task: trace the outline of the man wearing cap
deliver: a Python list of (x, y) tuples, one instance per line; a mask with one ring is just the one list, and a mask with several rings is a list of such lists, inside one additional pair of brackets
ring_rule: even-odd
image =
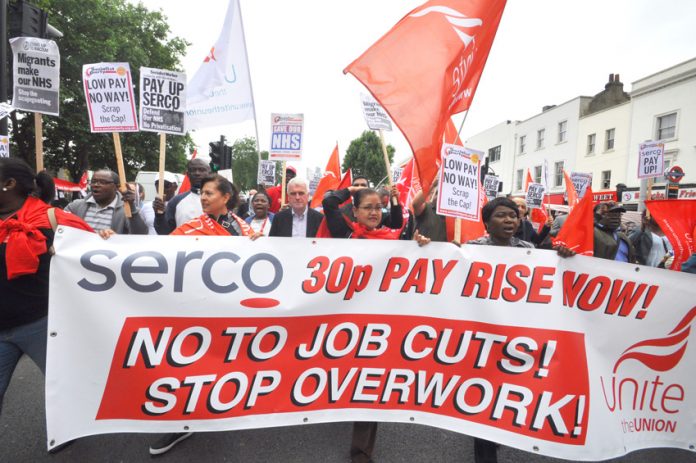
[[(176, 176), (169, 172), (164, 172), (164, 201), (165, 209), (167, 203), (175, 196), (178, 189), (178, 180)], [(149, 235), (157, 235), (154, 224), (155, 220), (155, 212), (153, 206), (153, 201), (144, 202), (141, 208), (141, 214), (148, 227)], [(154, 183), (155, 190), (159, 191), (159, 174)]]
[(596, 204), (594, 210), (595, 223), (594, 234), (594, 257), (630, 263), (636, 263), (635, 250), (629, 239), (623, 232), (619, 231), (621, 224), (621, 214), (627, 211), (619, 204), (612, 201)]
[[(279, 212), (282, 205), (280, 201), (282, 189), (280, 184), (275, 186), (267, 189), (266, 192), (270, 200), (269, 211), (275, 214)], [(291, 166), (286, 166), (286, 185), (294, 178), (296, 177), (296, 169)]]
[(159, 235), (168, 235), (176, 228), (192, 219), (199, 217), (202, 213), (202, 209), (200, 197), (200, 189), (203, 178), (210, 174), (210, 165), (200, 158), (194, 158), (189, 161), (187, 168), (187, 175), (191, 184), (191, 190), (187, 192), (180, 194), (171, 199), (165, 206), (164, 199), (157, 197), (153, 202), (153, 208), (155, 212), (155, 229)]

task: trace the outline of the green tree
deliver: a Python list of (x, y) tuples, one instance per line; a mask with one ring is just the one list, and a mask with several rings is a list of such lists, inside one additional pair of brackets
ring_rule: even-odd
[[(362, 175), (366, 177), (375, 185), (379, 184), (387, 175), (386, 167), (379, 137), (372, 131), (364, 131), (360, 137), (351, 141), (343, 161), (342, 170), (353, 169), (353, 175)], [(393, 146), (387, 144), (387, 150), (390, 162), (393, 162), (395, 150)]]
[[(112, 134), (91, 134), (81, 75), (83, 64), (102, 62), (129, 62), (135, 86), (139, 83), (140, 66), (176, 70), (180, 69), (180, 61), (188, 44), (181, 38), (169, 36), (170, 30), (163, 13), (148, 11), (142, 4), (134, 5), (123, 0), (32, 0), (49, 13), (49, 22), (63, 32), (64, 37), (56, 40), (61, 54), (60, 117), (44, 116), (43, 125), (45, 166), (50, 169), (66, 168), (76, 180), (86, 168), (116, 167)], [(138, 170), (158, 170), (159, 136), (153, 132), (121, 133), (121, 141), (127, 175), (131, 180)], [(35, 163), (33, 117), (26, 113), (12, 113), (13, 151), (32, 165)], [(167, 156), (166, 169), (182, 173), (186, 163), (185, 153), (193, 148), (191, 137), (169, 135), (167, 139)], [(136, 103), (138, 104), (138, 91), (136, 87)]]
[[(256, 150), (256, 139), (252, 137), (237, 139), (231, 147), (232, 151), (232, 168), (234, 183), (242, 192), (257, 187), (258, 161), (258, 154)], [(268, 151), (262, 151), (261, 155), (263, 159), (268, 159)]]

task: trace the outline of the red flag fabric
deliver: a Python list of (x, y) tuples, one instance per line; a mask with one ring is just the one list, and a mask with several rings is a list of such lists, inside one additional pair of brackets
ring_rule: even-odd
[(413, 158), (412, 158), (404, 167), (400, 177), (396, 183), (396, 186), (399, 191), (399, 201), (405, 210), (409, 209), (412, 201), (417, 191), (414, 191), (413, 178), (415, 163)]
[(464, 146), (460, 138), (457, 130), (451, 118), (449, 118), (446, 125), (445, 130), (444, 137), (445, 143), (452, 144), (460, 146)]
[[(183, 224), (170, 233), (170, 235), (211, 236), (230, 236), (230, 233), (221, 225), (214, 220), (207, 214), (202, 215)], [(231, 215), (240, 227), (242, 232), (241, 236), (250, 236), (253, 232), (250, 226), (242, 219), (234, 214)]]
[(338, 145), (336, 145), (327, 163), (324, 174), (318, 184), (312, 199), (310, 206), (312, 208), (320, 207), (325, 193), (329, 190), (335, 190), (341, 181), (341, 173), (339, 155)]
[(568, 173), (564, 168), (563, 172), (566, 185), (567, 200), (570, 212), (578, 204), (579, 200), (578, 195), (576, 191), (573, 183)]
[(672, 266), (672, 270), (681, 270), (681, 264), (689, 258), (692, 253), (696, 252), (696, 244), (694, 234), (696, 231), (696, 200), (646, 200), (645, 204), (651, 215), (664, 233), (668, 239), (674, 250), (674, 260)]
[[(184, 178), (180, 187), (177, 193), (178, 194), (184, 193), (190, 191), (191, 187), (190, 181), (187, 175), (185, 174)], [(197, 149), (194, 149), (194, 151), (192, 155), (191, 160), (197, 157)]]
[(531, 183), (534, 183), (534, 181), (532, 177), (530, 169), (528, 167), (524, 187), (524, 191), (527, 192)]
[(506, 0), (431, 0), (410, 12), (388, 32), (345, 69), (363, 83), (389, 114), (407, 139), (413, 151), (423, 190), (427, 191), (437, 172), (436, 161), (439, 157), (443, 134), (451, 115), (468, 110), (482, 73), (505, 6)]
[(565, 246), (579, 254), (589, 256), (593, 256), (594, 242), (594, 221), (592, 193), (590, 188), (588, 187), (586, 194), (569, 215), (558, 234), (556, 238), (552, 238), (553, 245), (557, 244)]

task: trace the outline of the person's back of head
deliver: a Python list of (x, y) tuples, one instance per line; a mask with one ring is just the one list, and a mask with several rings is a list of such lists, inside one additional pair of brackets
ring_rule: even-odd
[[(51, 176), (47, 172), (43, 171), (36, 175), (31, 167), (24, 161), (18, 158), (0, 158), (0, 183), (5, 184), (10, 183), (14, 194), (20, 197), (25, 198), (31, 195), (36, 197), (49, 204), (55, 198), (55, 184)], [(3, 191), (6, 192), (8, 187), (3, 186)]]

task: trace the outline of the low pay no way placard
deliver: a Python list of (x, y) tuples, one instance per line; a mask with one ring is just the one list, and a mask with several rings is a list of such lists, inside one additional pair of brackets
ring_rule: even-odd
[(442, 160), (442, 166), (439, 184), (439, 191), (437, 205), (437, 213), (443, 215), (471, 221), (478, 221), (480, 213), (479, 205), (481, 192), (480, 185), (480, 163), (483, 153), (479, 151), (455, 145), (444, 144), (441, 152)]

